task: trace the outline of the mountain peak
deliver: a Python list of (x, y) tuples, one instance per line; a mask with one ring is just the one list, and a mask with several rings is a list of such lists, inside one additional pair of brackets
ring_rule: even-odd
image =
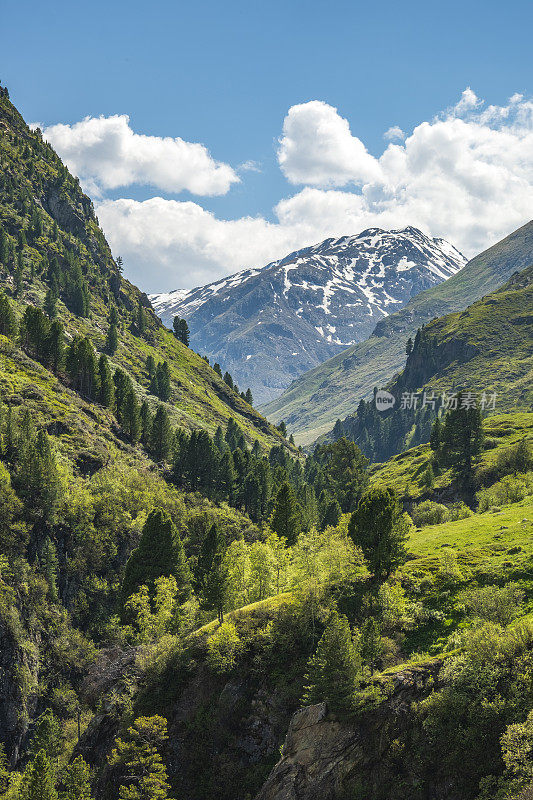
[(294, 252), (259, 269), (247, 269), (202, 287), (151, 296), (152, 304), (169, 326), (174, 315), (187, 318), (193, 347), (230, 370), (241, 386), (250, 386), (258, 402), (265, 402), (277, 396), (295, 377), (348, 346), (368, 337), (379, 320), (402, 307), (416, 294), (441, 282), (459, 271), (465, 263), (464, 257), (449, 243), (429, 238), (412, 226), (397, 231), (369, 228), (356, 235), (332, 237)]

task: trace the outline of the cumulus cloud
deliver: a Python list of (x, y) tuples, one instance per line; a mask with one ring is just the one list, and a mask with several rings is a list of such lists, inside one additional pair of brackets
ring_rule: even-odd
[(398, 139), (402, 140), (405, 139), (406, 134), (404, 132), (398, 125), (390, 127), (385, 133), (383, 137), (387, 140), (393, 140)]
[[(531, 219), (533, 188), (533, 102), (516, 94), (503, 106), (487, 105), (467, 89), (456, 105), (434, 119), (420, 123), (402, 140), (391, 140), (376, 159), (361, 144), (352, 147), (349, 125), (333, 107), (317, 101), (290, 109), (285, 120), (280, 148), (280, 163), (289, 178), (305, 182), (298, 192), (281, 200), (274, 209), (274, 222), (261, 217), (221, 220), (196, 203), (154, 198), (139, 203), (132, 200), (103, 201), (96, 208), (115, 253), (124, 256), (128, 273), (146, 290), (155, 291), (201, 284), (248, 266), (261, 266), (294, 250), (333, 235), (355, 234), (368, 227), (397, 228), (413, 224), (432, 236), (442, 236), (471, 257)], [(316, 135), (322, 146), (314, 147), (311, 134), (302, 121), (325, 119), (324, 128)]]
[(289, 183), (336, 187), (351, 184), (363, 184), (380, 178), (379, 163), (367, 151), (361, 140), (352, 135), (348, 121), (339, 115), (336, 109), (322, 101), (312, 101), (291, 107), (284, 121), (282, 137), (279, 144), (278, 159), (281, 168)]
[(214, 160), (204, 145), (185, 141), (181, 138), (161, 137), (136, 134), (132, 129), (128, 115), (116, 115), (108, 117), (88, 117), (72, 125), (58, 124), (43, 128), (43, 136), (49, 141), (89, 193), (99, 196), (106, 190), (138, 184), (154, 186), (165, 192), (176, 193), (185, 190), (197, 195), (221, 195), (227, 193), (232, 184), (239, 181), (237, 174), (229, 165)]

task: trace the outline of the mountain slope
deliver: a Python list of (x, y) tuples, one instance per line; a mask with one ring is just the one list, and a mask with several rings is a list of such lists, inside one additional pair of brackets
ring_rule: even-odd
[(294, 431), (299, 442), (310, 443), (329, 430), (337, 419), (353, 413), (360, 399), (369, 396), (374, 386), (384, 386), (405, 363), (405, 345), (409, 336), (414, 336), (417, 328), (436, 317), (462, 310), (477, 299), (501, 286), (515, 271), (523, 269), (533, 262), (533, 222), (529, 222), (503, 240), (474, 258), (458, 273), (445, 282), (422, 293), (410, 301), (405, 308), (382, 320), (368, 339), (351, 347), (302, 376), (279, 398), (263, 407), (262, 411), (275, 422), (285, 420), (290, 430)]
[[(20, 314), (26, 304), (42, 307), (47, 290), (53, 286), (59, 296), (57, 311), (69, 339), (77, 334), (88, 336), (97, 350), (103, 351), (108, 330), (110, 306), (117, 306), (120, 344), (110, 359), (112, 366), (120, 366), (130, 374), (140, 400), (148, 393), (147, 357), (152, 355), (156, 363), (167, 359), (170, 367), (171, 389), (167, 407), (173, 422), (189, 429), (205, 428), (211, 432), (233, 418), (251, 443), (257, 438), (264, 444), (281, 443), (279, 433), (255, 410), (230, 389), (202, 358), (179, 342), (158, 320), (146, 295), (123, 278), (98, 223), (92, 204), (49, 145), (43, 141), (39, 131), (31, 131), (9, 99), (4, 89), (0, 91), (0, 233), (3, 242), (0, 254), (0, 287), (8, 292), (16, 309)], [(144, 330), (140, 332), (137, 322), (139, 308), (143, 308)]]
[[(473, 304), (464, 311), (437, 318), (419, 330), (405, 368), (386, 388), (396, 399), (395, 407), (382, 411), (377, 409), (373, 400), (358, 404), (357, 412), (336, 423), (332, 432), (325, 438), (333, 440), (345, 436), (359, 445), (367, 457), (374, 461), (382, 461), (412, 446), (428, 442), (432, 425), (444, 395), (459, 391), (472, 393), (468, 397), (484, 405), (488, 413), (507, 411), (529, 411), (533, 409), (533, 265), (512, 276), (504, 286)], [(413, 395), (417, 398), (415, 404), (409, 401)], [(424, 395), (432, 401), (424, 404)]]
[(249, 269), (209, 285), (191, 290), (151, 296), (154, 307), (167, 325), (171, 326), (174, 315), (186, 318), (190, 328), (192, 345), (228, 370), (242, 387), (250, 386), (257, 402), (265, 402), (277, 396), (296, 376), (320, 363), (349, 345), (366, 338), (379, 320), (401, 307), (421, 291), (437, 284), (455, 274), (466, 262), (457, 250), (442, 240), (428, 238), (417, 229), (409, 227), (399, 231), (367, 230), (358, 235), (326, 240), (316, 245), (298, 251), (261, 269)]

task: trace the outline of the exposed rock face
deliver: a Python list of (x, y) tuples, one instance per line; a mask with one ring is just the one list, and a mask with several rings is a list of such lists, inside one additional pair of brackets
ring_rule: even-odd
[[(424, 699), (433, 685), (442, 662), (436, 662), (407, 670), (395, 674), (391, 696), (376, 707), (360, 713), (351, 720), (343, 719), (329, 712), (326, 704), (322, 703), (301, 709), (293, 715), (280, 759), (255, 800), (342, 800), (349, 798), (369, 800), (376, 798), (397, 798), (398, 779), (400, 775), (404, 786), (414, 785), (418, 777), (410, 769), (409, 751), (405, 752), (402, 762), (391, 755), (397, 741), (405, 735), (410, 737), (416, 725), (412, 709), (413, 703)], [(428, 787), (427, 800), (454, 800), (453, 787), (435, 784)]]
[(0, 741), (4, 742), (6, 753), (11, 763), (15, 764), (19, 756), (21, 747), (37, 702), (36, 688), (38, 679), (39, 666), (38, 651), (27, 641), (23, 642), (18, 638), (22, 630), (17, 630), (20, 624), (10, 609), (5, 616), (0, 616)]
[(329, 239), (291, 254), (261, 269), (250, 269), (209, 285), (191, 290), (151, 296), (154, 307), (170, 327), (174, 315), (186, 318), (191, 332), (191, 345), (230, 371), (241, 388), (251, 387), (256, 403), (267, 402), (277, 396), (295, 378), (354, 343), (367, 338), (378, 321), (401, 308), (416, 294), (440, 283), (461, 269), (466, 259), (444, 240), (429, 238), (414, 227), (396, 231), (369, 229), (358, 235)]

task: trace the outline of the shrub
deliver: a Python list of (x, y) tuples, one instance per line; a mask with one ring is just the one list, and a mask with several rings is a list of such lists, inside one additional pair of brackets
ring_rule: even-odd
[(234, 667), (241, 642), (234, 624), (228, 621), (221, 623), (217, 630), (209, 638), (207, 642), (207, 662), (211, 669), (218, 674), (222, 674), (229, 671)]
[(439, 524), (446, 521), (449, 517), (447, 506), (428, 500), (417, 505), (412, 511), (411, 515), (414, 524), (418, 527), (423, 527), (428, 525)]
[(520, 615), (521, 610), (524, 599), (524, 593), (516, 586), (510, 584), (504, 587), (493, 585), (473, 590), (465, 594), (463, 600), (468, 613), (474, 617), (503, 626), (507, 625), (516, 617)]
[(485, 511), (500, 506), (508, 505), (522, 500), (527, 496), (533, 494), (533, 472), (506, 476), (489, 488), (480, 490), (476, 495), (479, 511)]
[(449, 520), (454, 521), (467, 518), (471, 516), (473, 512), (471, 510), (466, 504), (462, 502), (458, 502), (451, 505), (448, 510), (449, 512)]

